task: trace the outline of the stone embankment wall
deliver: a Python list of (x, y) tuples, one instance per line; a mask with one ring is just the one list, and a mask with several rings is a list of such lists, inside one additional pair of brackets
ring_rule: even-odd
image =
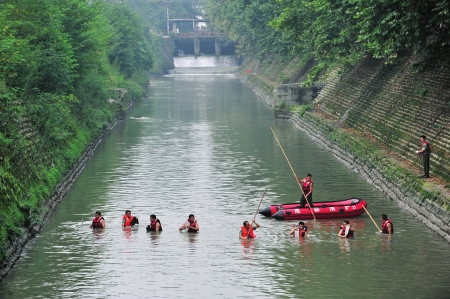
[[(284, 119), (292, 123), (298, 128), (306, 133), (315, 141), (336, 157), (348, 167), (359, 174), (371, 184), (383, 192), (389, 199), (394, 201), (397, 205), (408, 212), (450, 243), (450, 215), (440, 204), (428, 199), (401, 185), (394, 180), (386, 179), (383, 172), (389, 169), (390, 165), (381, 163), (375, 167), (369, 162), (354, 156), (350, 151), (339, 146), (334, 142), (329, 140), (325, 135), (319, 132), (323, 132), (323, 127), (315, 125), (312, 121), (311, 116), (302, 118), (294, 114), (278, 114), (278, 118)], [(384, 158), (380, 156), (380, 161)]]
[(426, 135), (432, 145), (431, 166), (431, 173), (437, 175), (445, 180), (450, 182), (450, 65), (440, 65), (425, 73), (417, 73), (412, 66), (415, 58), (410, 58), (406, 62), (395, 65), (386, 65), (383, 61), (369, 58), (362, 61), (347, 73), (331, 77), (326, 88), (316, 100), (318, 109), (335, 121), (342, 123), (345, 127), (353, 129), (383, 145), (400, 157), (419, 167), (420, 163), (415, 152), (420, 144), (419, 139), (420, 135)]
[[(383, 61), (369, 58), (362, 61), (346, 73), (337, 68), (331, 71), (326, 78), (326, 84), (314, 102), (314, 112), (307, 112), (302, 118), (293, 113), (276, 113), (278, 118), (286, 119), (308, 134), (349, 167), (360, 174), (369, 182), (381, 190), (392, 200), (450, 243), (450, 199), (449, 195), (450, 137), (450, 66), (441, 65), (426, 73), (417, 73), (412, 66), (415, 60), (410, 58), (396, 65), (386, 65)], [(251, 88), (272, 106), (276, 105), (273, 89), (284, 82), (271, 80), (276, 79), (276, 73), (268, 62), (263, 66), (252, 60), (247, 60), (236, 75), (245, 84)], [(416, 171), (422, 168), (421, 163), (414, 152), (420, 146), (419, 135), (426, 134), (432, 143), (432, 176), (438, 178), (438, 183), (418, 179)], [(307, 73), (311, 66), (300, 65), (297, 60), (295, 66), (306, 73), (299, 77), (300, 82), (307, 77)], [(281, 67), (293, 67), (289, 62), (285, 62)]]

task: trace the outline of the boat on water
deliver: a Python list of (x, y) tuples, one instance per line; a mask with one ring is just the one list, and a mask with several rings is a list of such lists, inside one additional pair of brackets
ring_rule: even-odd
[(349, 218), (358, 216), (364, 213), (367, 206), (367, 202), (358, 198), (347, 199), (338, 201), (314, 202), (312, 210), (315, 216), (313, 216), (308, 205), (302, 208), (301, 209), (299, 203), (275, 204), (260, 210), (259, 213), (267, 217), (272, 217), (278, 220), (304, 220), (316, 218), (317, 219), (342, 218)]

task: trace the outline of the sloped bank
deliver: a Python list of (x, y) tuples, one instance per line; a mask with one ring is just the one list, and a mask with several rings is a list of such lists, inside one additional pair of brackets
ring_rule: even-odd
[[(118, 114), (112, 123), (111, 123), (103, 130), (99, 136), (89, 143), (78, 160), (59, 182), (54, 189), (53, 194), (46, 198), (40, 208), (42, 212), (39, 218), (41, 220), (31, 226), (23, 228), (23, 233), (19, 236), (10, 241), (10, 242), (7, 246), (6, 258), (0, 263), (0, 283), (14, 266), (24, 252), (32, 245), (40, 231), (41, 231), (57, 208), (64, 197), (70, 189), (92, 155), (103, 139), (117, 124), (123, 120), (123, 114)], [(126, 94), (126, 90), (121, 89), (117, 91), (120, 93), (120, 101), (122, 101)], [(135, 103), (132, 101), (127, 105), (126, 109), (129, 109)]]
[[(276, 117), (290, 122), (306, 133), (314, 140), (320, 144), (351, 169), (358, 173), (370, 183), (383, 192), (400, 207), (415, 217), (450, 243), (450, 215), (448, 210), (449, 198), (447, 190), (441, 188), (425, 187), (423, 183), (412, 170), (406, 167), (394, 157), (390, 155), (384, 147), (378, 143), (369, 141), (357, 134), (353, 134), (355, 130), (349, 132), (347, 128), (334, 120), (330, 120), (317, 106), (324, 102), (324, 97), (332, 97), (332, 89), (345, 89), (345, 81), (337, 80), (332, 74), (328, 84), (321, 95), (316, 99), (316, 112), (306, 112), (303, 117), (288, 111), (276, 111)], [(238, 78), (272, 106), (276, 103), (273, 92), (273, 83), (252, 74), (243, 70), (248, 69), (249, 65), (246, 65), (236, 74)], [(370, 89), (367, 85), (363, 87)]]

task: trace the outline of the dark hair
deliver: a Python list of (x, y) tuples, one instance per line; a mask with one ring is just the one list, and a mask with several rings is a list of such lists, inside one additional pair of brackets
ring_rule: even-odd
[(307, 176), (311, 177), (313, 176), (309, 173), (308, 172)]
[(383, 220), (387, 220), (388, 218), (386, 214), (382, 214), (381, 216)]
[(152, 214), (151, 213), (150, 218), (156, 219), (156, 215)]
[(345, 222), (347, 224), (349, 224), (349, 221), (347, 220), (342, 221)]
[(424, 135), (419, 136), (424, 139), (426, 139), (426, 136)]
[(304, 222), (301, 221), (297, 224), (300, 225), (304, 225)]
[(96, 211), (95, 214), (99, 214), (97, 215), (101, 216), (101, 212), (100, 211)]
[(128, 212), (132, 213), (131, 212), (130, 210), (126, 210), (125, 213), (126, 215)]
[(243, 226), (246, 226), (246, 223), (248, 223), (248, 221), (244, 221), (243, 224)]
[(190, 219), (192, 217), (196, 217), (192, 214), (191, 213), (188, 217)]

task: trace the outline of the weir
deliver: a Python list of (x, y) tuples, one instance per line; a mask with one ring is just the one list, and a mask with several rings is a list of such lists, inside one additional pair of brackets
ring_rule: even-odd
[(239, 59), (234, 55), (213, 56), (209, 55), (210, 56), (184, 56), (174, 57), (174, 61), (175, 69), (167, 71), (167, 74), (230, 74), (235, 73), (239, 65)]

